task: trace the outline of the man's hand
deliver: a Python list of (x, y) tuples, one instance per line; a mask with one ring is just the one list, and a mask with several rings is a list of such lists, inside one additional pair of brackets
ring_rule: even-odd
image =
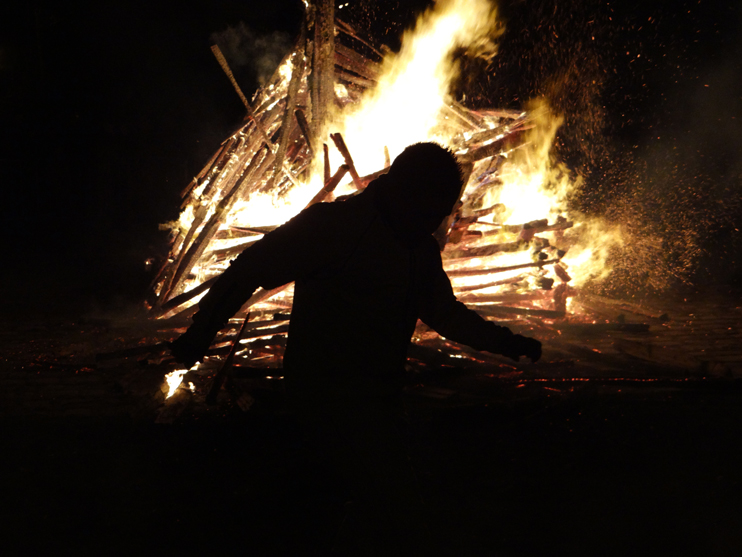
[(533, 363), (540, 359), (542, 351), (542, 346), (541, 342), (535, 339), (515, 334), (509, 342), (510, 346), (502, 353), (507, 357), (513, 359), (514, 361), (518, 361), (520, 356), (528, 357)]

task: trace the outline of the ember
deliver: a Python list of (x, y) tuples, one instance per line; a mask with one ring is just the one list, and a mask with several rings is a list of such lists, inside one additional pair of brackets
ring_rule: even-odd
[[(500, 32), (494, 7), (485, 0), (449, 0), (422, 15), (413, 31), (406, 33), (400, 53), (384, 55), (359, 37), (351, 26), (310, 6), (302, 32), (294, 51), (283, 60), (270, 81), (247, 102), (217, 47), (212, 49), (248, 109), (245, 121), (226, 141), (184, 191), (181, 218), (172, 225), (172, 246), (168, 260), (153, 283), (150, 303), (154, 316), (164, 319), (189, 316), (216, 276), (245, 248), (311, 204), (354, 194), (387, 170), (390, 162), (406, 145), (419, 141), (435, 141), (454, 150), (467, 176), (459, 204), (436, 233), (455, 294), (484, 315), (507, 320), (523, 319), (521, 325), (532, 327), (536, 318), (543, 327), (574, 312), (571, 301), (582, 284), (609, 275), (609, 251), (621, 245), (621, 231), (569, 210), (568, 196), (581, 183), (562, 165), (554, 163), (549, 153), (560, 121), (541, 100), (525, 111), (466, 108), (449, 96), (449, 87), (458, 75), (452, 52), (463, 47), (494, 56), (493, 36)], [(225, 348), (237, 339), (256, 347), (230, 354), (237, 360), (260, 360), (272, 366), (280, 363), (284, 343), (265, 340), (286, 334), (287, 326), (278, 323), (292, 306), (292, 284), (267, 292), (260, 289), (243, 307), (237, 321), (212, 345), (212, 355), (225, 354)], [(443, 350), (457, 358), (482, 360), (448, 342)], [(413, 341), (423, 342), (429, 335), (420, 328)], [(248, 308), (256, 322), (243, 327)], [(235, 328), (243, 332), (231, 339)]]

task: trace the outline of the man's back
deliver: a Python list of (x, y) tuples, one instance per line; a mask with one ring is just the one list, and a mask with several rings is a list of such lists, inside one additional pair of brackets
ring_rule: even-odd
[[(418, 267), (426, 252), (436, 249), (433, 239), (415, 248), (410, 248), (399, 241), (376, 207), (373, 191), (367, 191), (355, 198), (318, 212), (315, 223), (307, 222), (305, 226), (318, 225), (332, 229), (332, 246), (317, 246), (317, 265), (296, 278), (294, 302), (285, 361), (287, 373), (312, 370), (315, 381), (319, 374), (331, 380), (357, 375), (356, 380), (366, 377), (371, 381), (399, 371), (404, 364), (408, 344), (415, 327), (421, 278)], [(297, 223), (296, 234), (300, 234), (299, 226), (305, 225)]]

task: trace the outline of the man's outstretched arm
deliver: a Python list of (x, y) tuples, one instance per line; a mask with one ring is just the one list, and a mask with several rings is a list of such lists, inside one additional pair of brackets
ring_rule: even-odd
[(425, 293), (420, 313), (420, 319), (444, 337), (469, 346), (475, 349), (500, 354), (517, 361), (520, 356), (526, 356), (534, 362), (541, 358), (541, 344), (538, 340), (513, 333), (509, 328), (488, 321), (456, 299), (448, 277), (443, 270), (439, 253), (430, 256), (436, 260), (430, 262), (425, 274)]
[(270, 289), (289, 283), (322, 263), (323, 253), (316, 248), (323, 246), (323, 236), (329, 234), (323, 213), (325, 209), (319, 206), (304, 211), (248, 248), (233, 261), (227, 270), (223, 272), (198, 305), (199, 310), (193, 317), (193, 323), (183, 335), (170, 344), (174, 358), (189, 367), (202, 359), (216, 334), (259, 287)]

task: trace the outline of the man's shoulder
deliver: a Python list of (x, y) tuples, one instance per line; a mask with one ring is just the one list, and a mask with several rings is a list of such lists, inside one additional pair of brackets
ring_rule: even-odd
[(361, 195), (344, 201), (315, 204), (303, 210), (297, 215), (284, 224), (281, 228), (285, 234), (308, 234), (312, 236), (336, 235), (343, 235), (352, 234), (355, 229), (363, 228), (374, 217), (373, 208)]
[(321, 220), (334, 219), (355, 219), (362, 218), (366, 215), (371, 215), (374, 208), (370, 199), (362, 195), (357, 195), (345, 200), (321, 203), (315, 204), (301, 212), (299, 216), (304, 216), (308, 219), (317, 219)]

